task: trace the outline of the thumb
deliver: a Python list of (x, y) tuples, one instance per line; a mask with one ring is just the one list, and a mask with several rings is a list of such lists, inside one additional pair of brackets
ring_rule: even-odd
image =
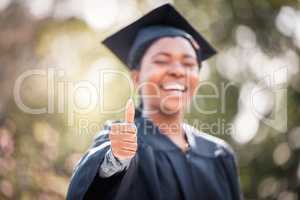
[(128, 123), (134, 123), (135, 112), (135, 108), (132, 98), (130, 98), (127, 102), (126, 106), (125, 115), (125, 121)]

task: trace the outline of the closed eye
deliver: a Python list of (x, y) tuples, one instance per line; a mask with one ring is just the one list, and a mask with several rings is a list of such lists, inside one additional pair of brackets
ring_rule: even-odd
[(182, 66), (183, 65), (187, 67), (194, 67), (198, 65), (198, 64), (195, 60), (191, 59), (187, 60), (185, 60), (182, 62)]
[(190, 62), (186, 62), (182, 64), (185, 66), (192, 67), (193, 67), (197, 65), (196, 63)]
[(154, 63), (157, 64), (162, 65), (167, 64), (170, 62), (167, 60), (154, 60)]
[(160, 56), (156, 56), (153, 60), (154, 63), (157, 64), (162, 65), (171, 63), (170, 62), (170, 57), (165, 55), (158, 55)]

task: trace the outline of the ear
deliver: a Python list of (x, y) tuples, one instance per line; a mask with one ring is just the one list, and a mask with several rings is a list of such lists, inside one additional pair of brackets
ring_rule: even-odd
[(139, 81), (140, 71), (138, 70), (131, 70), (130, 72), (132, 80), (133, 80), (134, 86), (136, 89), (138, 87)]

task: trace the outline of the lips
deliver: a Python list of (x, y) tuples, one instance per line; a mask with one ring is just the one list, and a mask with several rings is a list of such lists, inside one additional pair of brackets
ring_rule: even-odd
[(165, 83), (161, 84), (161, 88), (164, 90), (169, 91), (174, 91), (185, 92), (187, 89), (188, 88), (184, 85), (180, 83), (174, 82), (167, 82), (169, 83)]

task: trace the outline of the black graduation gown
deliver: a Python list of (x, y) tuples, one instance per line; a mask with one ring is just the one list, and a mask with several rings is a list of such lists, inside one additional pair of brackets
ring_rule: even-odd
[(192, 200), (237, 200), (242, 198), (239, 186), (239, 179), (235, 159), (233, 152), (227, 144), (221, 140), (198, 131), (192, 128), (188, 130), (193, 133), (193, 140), (188, 151), (184, 153), (166, 136), (160, 133), (158, 128), (150, 121), (144, 118), (140, 117), (135, 122), (138, 129), (138, 149), (136, 154), (131, 161), (128, 169), (123, 171), (108, 178), (101, 178), (99, 175), (99, 168), (110, 145), (108, 137), (109, 126), (97, 136), (92, 147), (79, 162), (74, 171), (69, 187), (67, 195), (67, 200), (80, 200), (85, 199), (110, 200), (114, 199), (121, 200), (175, 200), (179, 199)]

